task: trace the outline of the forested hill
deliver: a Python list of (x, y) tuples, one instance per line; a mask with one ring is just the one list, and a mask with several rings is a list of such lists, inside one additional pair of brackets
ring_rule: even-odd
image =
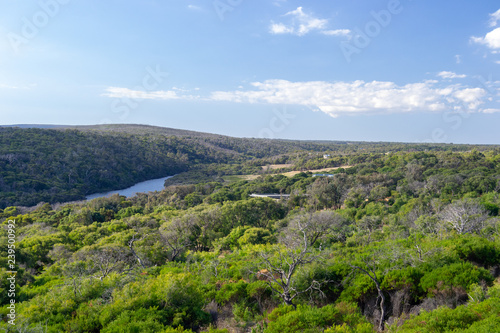
[[(234, 333), (246, 332), (265, 333), (369, 333), (374, 332), (399, 333), (481, 333), (500, 332), (500, 149), (491, 149), (480, 152), (416, 152), (339, 154), (326, 159), (320, 154), (305, 151), (288, 155), (297, 167), (311, 164), (349, 162), (349, 167), (331, 169), (332, 178), (306, 172), (291, 174), (265, 174), (249, 181), (244, 177), (232, 182), (214, 181), (172, 186), (156, 193), (142, 193), (129, 198), (118, 195), (62, 205), (41, 204), (31, 208), (9, 207), (0, 211), (0, 223), (5, 231), (0, 238), (0, 332), (84, 333)], [(251, 193), (281, 193), (290, 195), (279, 200), (249, 197)], [(254, 159), (241, 164), (261, 163), (265, 160)], [(9, 323), (14, 310), (16, 327)], [(69, 132), (78, 138), (81, 132)], [(58, 139), (61, 133), (50, 133)]]
[(42, 202), (63, 202), (83, 199), (86, 195), (130, 186), (138, 182), (174, 174), (209, 164), (234, 164), (252, 160), (269, 158), (295, 152), (335, 152), (341, 154), (347, 154), (359, 152), (372, 153), (383, 153), (387, 151), (414, 150), (471, 150), (469, 146), (437, 145), (426, 145), (387, 143), (323, 142), (234, 138), (220, 135), (142, 125), (106, 125), (67, 127), (55, 126), (51, 129), (39, 128), (35, 125), (26, 125), (22, 127), (0, 127), (0, 208), (17, 205), (32, 206)]

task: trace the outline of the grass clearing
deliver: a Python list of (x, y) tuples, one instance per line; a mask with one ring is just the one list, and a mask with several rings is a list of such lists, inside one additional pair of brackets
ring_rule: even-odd
[(302, 172), (309, 172), (313, 173), (329, 171), (336, 170), (340, 168), (342, 168), (346, 169), (351, 167), (353, 166), (343, 166), (339, 167), (332, 167), (320, 169), (315, 169), (299, 171), (293, 171), (282, 173), (280, 173), (288, 177), (292, 177)]
[(265, 170), (269, 169), (274, 170), (285, 168), (289, 168), (293, 167), (293, 164), (270, 164), (272, 165), (268, 165), (262, 166), (262, 169)]
[(227, 175), (229, 176), (224, 176), (222, 177), (226, 183), (231, 183), (240, 181), (245, 180), (252, 180), (256, 179), (261, 175)]
[[(353, 167), (351, 166), (343, 166), (339, 167), (332, 167), (320, 169), (315, 169), (299, 171), (292, 171), (280, 173), (272, 173), (272, 175), (282, 174), (288, 177), (292, 177), (302, 172), (309, 172), (313, 173), (329, 171), (335, 170), (341, 168), (347, 169), (348, 168)], [(224, 176), (222, 177), (226, 183), (231, 183), (244, 180), (254, 180), (261, 176), (263, 176), (259, 174), (253, 174), (249, 175), (232, 175)], [(282, 166), (286, 164), (284, 164), (279, 165)], [(292, 165), (287, 165), (290, 166), (294, 166)]]

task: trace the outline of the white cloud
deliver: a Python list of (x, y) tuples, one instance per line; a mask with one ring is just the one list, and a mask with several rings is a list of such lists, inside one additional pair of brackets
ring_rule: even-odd
[(500, 22), (500, 9), (494, 13), (490, 14), (490, 19), (489, 23), (490, 27), (494, 27), (497, 26), (498, 22), (499, 20)]
[(327, 31), (328, 19), (323, 19), (317, 18), (310, 14), (305, 13), (302, 7), (299, 7), (295, 10), (287, 13), (282, 16), (290, 18), (287, 23), (279, 22), (278, 23), (272, 22), (268, 31), (273, 34), (290, 34), (298, 36), (303, 36), (313, 31), (318, 31), (324, 35), (337, 36), (346, 36), (350, 34), (350, 31), (346, 29), (328, 30)]
[(443, 87), (436, 87), (437, 81), (428, 81), (400, 86), (392, 82), (382, 82), (378, 81), (366, 82), (361, 80), (352, 82), (337, 82), (333, 83), (324, 81), (294, 82), (283, 80), (269, 80), (262, 82), (251, 83), (256, 89), (248, 91), (222, 91), (212, 92), (211, 100), (245, 103), (293, 104), (298, 105), (315, 106), (320, 110), (332, 116), (337, 116), (345, 114), (386, 113), (400, 113), (418, 111), (441, 111), (455, 108), (464, 104), (472, 111), (477, 111), (478, 107), (483, 103), (482, 98), (487, 94), (482, 88), (466, 88), (459, 85), (454, 85)]
[(485, 45), (489, 48), (494, 50), (496, 49), (500, 49), (500, 28), (497, 28), (488, 33), (483, 37), (472, 37), (471, 40), (473, 42)]
[(336, 30), (329, 30), (321, 31), (322, 34), (330, 36), (348, 36), (351, 34), (351, 30), (347, 29), (338, 29)]
[(437, 74), (437, 75), (442, 78), (445, 79), (451, 79), (462, 78), (466, 78), (467, 76), (468, 75), (461, 74), (457, 74), (453, 72), (447, 71), (443, 71)]
[(114, 98), (122, 98), (143, 99), (166, 100), (170, 100), (174, 99), (185, 98), (184, 96), (179, 96), (176, 91), (150, 91), (132, 90), (127, 88), (113, 87), (108, 87), (105, 93), (102, 94), (102, 96)]
[(5, 89), (22, 90), (28, 90), (33, 88), (37, 86), (37, 84), (30, 84), (27, 86), (10, 85), (6, 84), (0, 84), (0, 89)]
[(488, 94), (485, 90), (481, 88), (466, 88), (455, 91), (452, 95), (457, 98), (460, 102), (465, 103), (468, 108), (472, 110), (476, 110), (480, 105), (484, 103), (483, 98)]
[(193, 5), (188, 5), (187, 8), (191, 10), (200, 11), (203, 9), (199, 6)]
[(270, 32), (274, 34), (288, 34), (286, 33), (293, 34), (294, 32), (294, 28), (292, 27), (288, 27), (281, 23), (274, 23), (276, 24), (272, 24), (270, 28)]
[[(483, 37), (477, 37), (473, 36), (470, 40), (475, 43), (481, 44), (486, 46), (490, 49), (492, 54), (500, 54), (500, 27), (498, 27), (489, 32)], [(494, 13), (490, 14), (489, 26), (493, 28), (497, 26), (500, 19), (500, 9)]]
[(457, 64), (460, 64), (462, 62), (461, 55), (455, 55), (455, 59)]
[(157, 100), (186, 100), (221, 101), (237, 103), (264, 104), (283, 104), (307, 106), (311, 109), (318, 110), (334, 117), (342, 115), (401, 113), (414, 112), (439, 112), (447, 110), (465, 109), (469, 112), (484, 112), (489, 113), (496, 112), (493, 105), (480, 109), (485, 102), (492, 102), (491, 98), (495, 93), (489, 95), (485, 89), (470, 87), (459, 84), (444, 84), (444, 81), (431, 80), (403, 85), (398, 85), (393, 82), (372, 81), (336, 82), (317, 81), (295, 82), (277, 79), (260, 82), (253, 82), (250, 89), (240, 86), (236, 91), (215, 91), (203, 97), (198, 95), (190, 95), (188, 91), (176, 88), (166, 91), (145, 91), (114, 87), (108, 87), (102, 96), (117, 98), (148, 99)]
[(500, 109), (490, 108), (488, 108), (481, 111), (484, 113), (490, 114), (495, 113), (499, 113), (500, 111)]

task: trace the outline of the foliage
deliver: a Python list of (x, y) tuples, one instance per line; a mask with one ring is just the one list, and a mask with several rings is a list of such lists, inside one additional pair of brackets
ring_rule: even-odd
[(500, 300), (496, 295), (480, 303), (474, 303), (460, 306), (454, 309), (446, 307), (442, 307), (430, 312), (425, 311), (419, 315), (414, 317), (407, 321), (400, 327), (395, 324), (388, 330), (392, 332), (452, 332), (495, 332), (498, 328), (500, 313)]
[(269, 322), (267, 329), (263, 332), (269, 333), (288, 332), (323, 332), (325, 328), (331, 327), (326, 332), (371, 332), (371, 327), (357, 310), (355, 305), (344, 303), (340, 303), (334, 306), (330, 305), (319, 308), (304, 305), (300, 305), (295, 309), (291, 306), (281, 306), (277, 308), (268, 316)]
[[(19, 316), (19, 330), (38, 332), (212, 332), (236, 331), (273, 332), (371, 332), (377, 327), (396, 332), (491, 332), (498, 326), (500, 295), (498, 284), (500, 253), (499, 191), (500, 149), (451, 145), (414, 145), (379, 143), (313, 142), (243, 139), (149, 127), (120, 125), (60, 130), (40, 130), (0, 129), (0, 222), (6, 231), (10, 220), (15, 220), (16, 311)], [(84, 194), (183, 171), (163, 191), (126, 198), (120, 195), (64, 204), (38, 203), (80, 199)], [(0, 233), (0, 286), (2, 319), (9, 311), (7, 269), (9, 233)], [(289, 199), (252, 198), (251, 193), (289, 194)], [(333, 177), (315, 176), (306, 170), (328, 168)], [(4, 320), (0, 328), (9, 329)]]

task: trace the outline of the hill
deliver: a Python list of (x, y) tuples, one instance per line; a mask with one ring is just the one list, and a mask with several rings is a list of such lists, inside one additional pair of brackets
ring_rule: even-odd
[[(413, 151), (436, 150), (471, 150), (470, 146), (426, 144), (340, 142), (325, 142), (237, 138), (214, 134), (142, 125), (53, 126), (53, 128), (42, 128), (50, 125), (22, 125), (26, 128), (0, 126), (0, 208), (16, 205), (33, 206), (42, 201), (52, 203), (84, 199), (89, 194), (127, 187), (139, 182), (190, 171), (183, 179), (184, 183), (199, 179), (211, 179), (224, 175), (253, 173), (265, 164), (292, 163), (296, 171), (302, 168), (316, 169), (347, 164), (338, 159), (324, 160), (320, 157), (324, 151), (334, 156), (347, 156), (354, 153), (377, 154), (404, 150)], [(475, 147), (482, 150), (487, 147)]]
[(133, 124), (107, 124), (103, 125), (94, 125), (72, 126), (59, 126), (53, 128), (63, 130), (72, 129), (84, 132), (95, 132), (118, 133), (123, 133), (135, 135), (161, 135), (166, 136), (189, 137), (221, 137), (222, 135), (178, 129), (147, 125)]

